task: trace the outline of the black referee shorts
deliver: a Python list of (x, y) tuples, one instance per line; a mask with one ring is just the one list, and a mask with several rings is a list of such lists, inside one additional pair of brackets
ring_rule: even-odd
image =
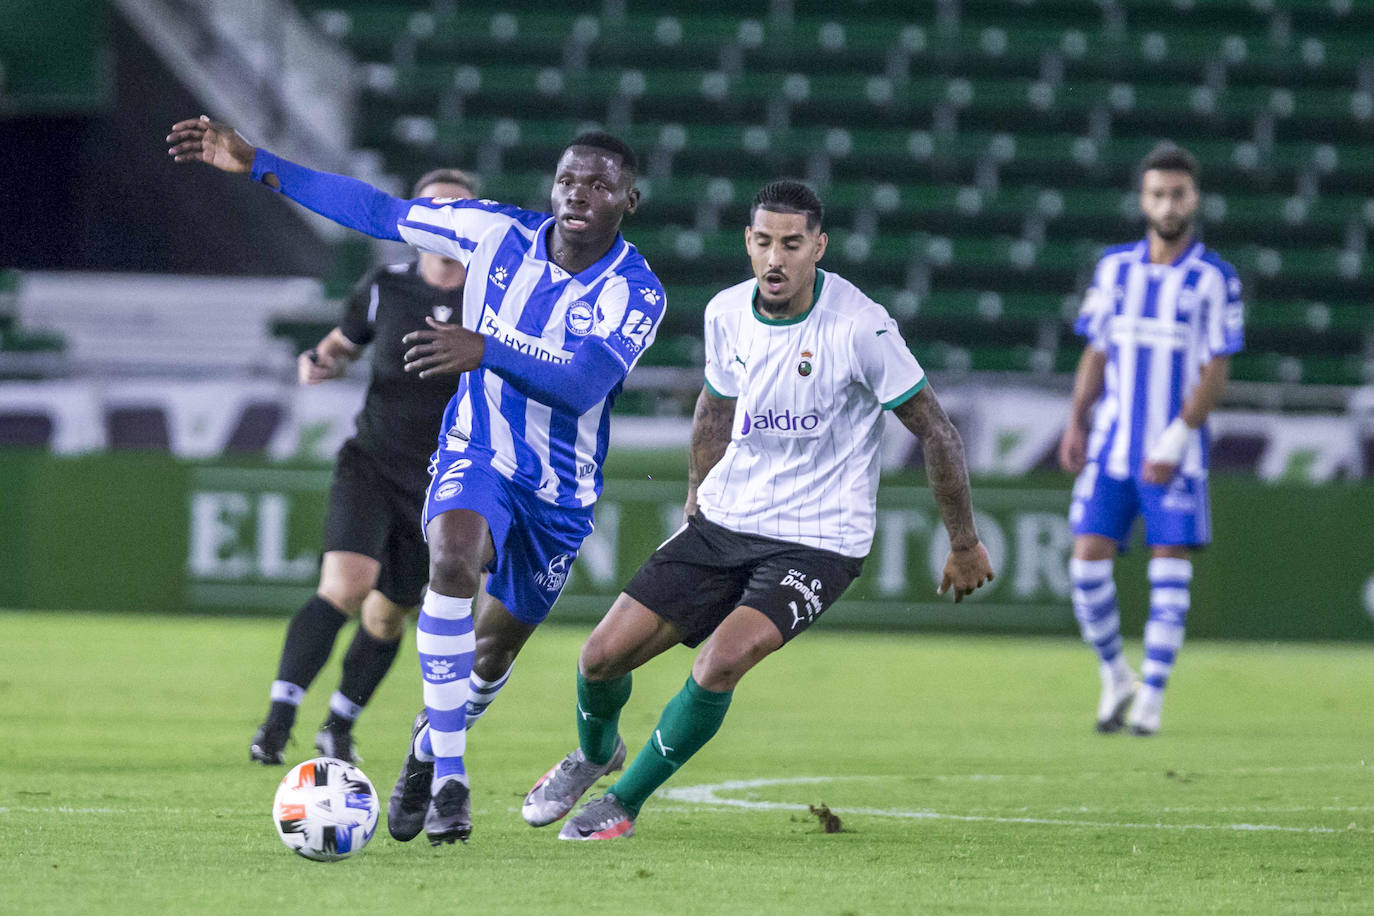
[(836, 601), (861, 571), (863, 560), (820, 549), (732, 531), (707, 520), (699, 512), (645, 562), (625, 587), (624, 592), (685, 633), (684, 644), (693, 648), (703, 642), (737, 606), (750, 606), (762, 612), (775, 624), (785, 643), (803, 631)]
[(371, 557), (381, 563), (376, 589), (397, 605), (408, 607), (418, 605), (428, 578), (428, 549), (420, 526), (426, 488), (407, 488), (385, 473), (379, 463), (352, 439), (340, 448), (329, 493), (324, 529), (323, 551), (347, 551)]

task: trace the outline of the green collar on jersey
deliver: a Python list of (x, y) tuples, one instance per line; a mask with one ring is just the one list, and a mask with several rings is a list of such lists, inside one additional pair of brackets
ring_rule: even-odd
[(823, 284), (824, 272), (817, 267), (813, 291), (813, 301), (807, 311), (795, 317), (776, 319), (766, 317), (757, 309), (758, 289), (758, 284), (756, 280), (751, 298), (751, 312), (757, 320), (764, 324), (774, 326), (783, 326), (796, 324), (804, 321), (815, 307), (820, 298)]

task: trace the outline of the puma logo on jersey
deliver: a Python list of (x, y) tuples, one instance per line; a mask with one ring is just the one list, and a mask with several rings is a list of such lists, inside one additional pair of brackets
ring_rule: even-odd
[(738, 354), (734, 354), (734, 361), (740, 364), (743, 368), (747, 369), (747, 365), (744, 359), (742, 359)]
[(881, 336), (886, 333), (887, 333), (888, 329), (884, 328), (877, 331), (875, 336)]

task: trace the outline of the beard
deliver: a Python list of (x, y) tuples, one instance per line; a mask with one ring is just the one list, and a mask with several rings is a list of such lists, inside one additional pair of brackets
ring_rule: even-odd
[(1172, 243), (1191, 234), (1193, 221), (1189, 219), (1180, 222), (1174, 229), (1168, 229), (1156, 221), (1149, 221), (1149, 227), (1159, 238), (1168, 243)]
[(792, 301), (790, 297), (776, 302), (765, 299), (761, 294), (757, 300), (757, 308), (766, 315), (772, 316), (776, 316), (784, 314), (790, 306)]

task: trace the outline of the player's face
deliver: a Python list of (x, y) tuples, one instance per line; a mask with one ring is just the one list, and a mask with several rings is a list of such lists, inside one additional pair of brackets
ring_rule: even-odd
[(1153, 169), (1145, 172), (1142, 178), (1141, 197), (1141, 209), (1146, 218), (1148, 228), (1166, 242), (1174, 242), (1190, 233), (1199, 198), (1193, 178), (1187, 172)]
[(824, 254), (828, 236), (818, 230), (807, 230), (806, 214), (777, 212), (760, 208), (755, 211), (753, 219), (745, 234), (746, 246), (758, 285), (760, 302), (775, 311), (784, 308), (802, 290), (814, 284), (816, 264)]
[(598, 148), (581, 146), (567, 148), (558, 164), (551, 194), (552, 211), (556, 219), (556, 230), (563, 239), (576, 245), (604, 241), (608, 245), (618, 230), (624, 215), (635, 211), (639, 198), (639, 191), (633, 187), (633, 176), (622, 169), (619, 156)]

